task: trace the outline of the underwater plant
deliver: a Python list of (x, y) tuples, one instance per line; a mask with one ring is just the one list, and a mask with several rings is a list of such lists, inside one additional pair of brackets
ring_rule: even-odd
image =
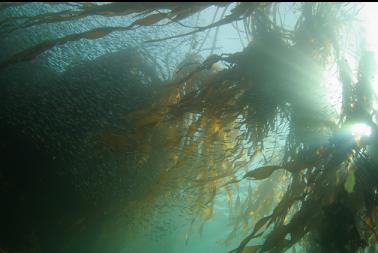
[[(190, 31), (161, 38), (152, 38), (145, 41), (145, 45), (177, 39), (186, 40), (196, 34), (229, 24), (244, 24), (239, 36), (245, 36), (248, 43), (241, 52), (212, 54), (204, 58), (192, 43), (191, 51), (166, 80), (162, 80), (150, 69), (141, 74), (140, 79), (158, 86), (146, 85), (143, 89), (151, 91), (151, 97), (123, 116), (124, 129), (109, 128), (98, 130), (93, 136), (98, 145), (101, 156), (113, 157), (115, 153), (125, 155), (127, 176), (139, 184), (138, 191), (126, 192), (124, 199), (115, 201), (106, 211), (112, 218), (101, 227), (101, 242), (114, 238), (124, 230), (131, 236), (146, 220), (159, 219), (155, 213), (163, 214), (174, 207), (189, 218), (188, 240), (196, 223), (200, 230), (214, 214), (216, 196), (225, 196), (233, 229), (223, 243), (231, 243), (240, 232), (245, 238), (229, 253), (256, 252), (282, 252), (299, 247), (302, 252), (356, 252), (366, 249), (374, 253), (378, 239), (377, 164), (377, 131), (374, 84), (374, 56), (361, 38), (349, 42), (351, 36), (361, 36), (352, 32), (360, 6), (355, 3), (142, 3), (65, 3), (73, 9), (27, 16), (12, 16), (0, 21), (0, 30), (3, 36), (38, 25), (68, 21), (78, 21), (89, 16), (113, 17), (135, 15), (128, 26), (105, 26), (44, 41), (8, 57), (0, 65), (3, 72), (21, 62), (31, 61), (52, 48), (81, 39), (94, 40), (118, 31), (128, 31), (158, 25), (160, 30), (172, 23), (184, 27)], [(190, 26), (183, 23), (187, 18), (193, 17), (212, 6), (223, 12), (220, 18), (205, 26)], [(340, 86), (339, 99), (333, 104), (327, 99), (330, 74), (336, 80), (331, 84)], [(282, 15), (289, 11), (296, 21), (289, 27), (283, 20)], [(84, 218), (70, 226), (85, 227), (85, 222), (95, 222), (97, 215), (90, 218)], [(20, 5), (7, 3), (0, 6), (4, 9)], [(249, 181), (248, 190), (240, 187), (245, 181)], [(215, 49), (218, 39), (216, 34), (211, 46)], [(112, 190), (103, 190), (103, 200)], [(138, 73), (131, 64), (130, 75)], [(134, 62), (144, 62), (136, 54)], [(140, 64), (140, 69), (148, 69), (149, 65)]]

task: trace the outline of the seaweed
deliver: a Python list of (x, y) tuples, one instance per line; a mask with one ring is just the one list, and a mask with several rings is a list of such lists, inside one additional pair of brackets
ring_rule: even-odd
[[(131, 233), (148, 217), (153, 219), (161, 206), (169, 206), (173, 203), (184, 203), (189, 209), (185, 211), (192, 219), (186, 238), (187, 242), (194, 226), (198, 222), (200, 232), (214, 213), (214, 200), (224, 190), (232, 218), (233, 229), (224, 243), (230, 242), (241, 229), (245, 237), (231, 253), (252, 252), (282, 252), (299, 244), (305, 249), (317, 248), (322, 252), (356, 252), (360, 249), (374, 247), (377, 241), (377, 229), (375, 223), (377, 219), (376, 193), (377, 185), (376, 165), (367, 149), (376, 139), (376, 124), (373, 118), (372, 75), (372, 54), (365, 50), (359, 57), (359, 69), (354, 82), (353, 74), (344, 58), (344, 53), (340, 46), (341, 35), (350, 23), (346, 18), (345, 9), (350, 4), (312, 3), (298, 3), (300, 15), (293, 30), (286, 30), (278, 20), (280, 3), (236, 3), (228, 14), (206, 26), (194, 27), (188, 32), (162, 38), (149, 40), (145, 43), (160, 42), (175, 38), (181, 38), (213, 28), (243, 20), (252, 41), (240, 52), (229, 54), (211, 54), (205, 59), (190, 54), (178, 67), (171, 80), (166, 81), (153, 103), (127, 114), (126, 119), (128, 130), (113, 138), (111, 133), (99, 133), (109, 150), (119, 152), (135, 152), (136, 159), (132, 167), (144, 173), (143, 190), (125, 202), (126, 208), (118, 207), (112, 212), (119, 218), (104, 227), (104, 234), (115, 235), (115, 224), (124, 219)], [(66, 12), (19, 18), (27, 21), (14, 29), (24, 29), (37, 24), (79, 19), (89, 15), (111, 16), (137, 14), (138, 18), (126, 27), (104, 27), (47, 41), (14, 55), (0, 65), (4, 68), (22, 61), (32, 60), (47, 50), (72, 40), (101, 38), (114, 31), (123, 31), (156, 24), (164, 20), (178, 23), (212, 5), (227, 8), (230, 3), (189, 3), (181, 5), (173, 3), (113, 3), (101, 5), (81, 5), (68, 16)], [(335, 120), (323, 115), (322, 99), (319, 95), (330, 63), (337, 67), (342, 88), (342, 110)], [(355, 122), (364, 122), (374, 130), (371, 137), (356, 138), (346, 129)], [(253, 190), (249, 188), (246, 199), (241, 200), (239, 182), (250, 180), (258, 185)], [(279, 142), (279, 134), (287, 132), (282, 150), (268, 144), (269, 139)], [(318, 137), (328, 140), (315, 142)], [(258, 240), (263, 243), (252, 246)], [(172, 193), (179, 192), (180, 198)]]

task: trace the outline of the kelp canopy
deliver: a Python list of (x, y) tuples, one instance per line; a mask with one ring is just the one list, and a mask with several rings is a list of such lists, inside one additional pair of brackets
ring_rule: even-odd
[[(166, 209), (177, 208), (189, 218), (188, 240), (194, 226), (201, 228), (213, 216), (215, 198), (223, 196), (227, 203), (233, 228), (223, 243), (230, 243), (240, 232), (244, 237), (239, 246), (230, 252), (283, 252), (288, 249), (299, 249), (305, 252), (357, 252), (366, 249), (374, 253), (378, 238), (376, 222), (378, 218), (377, 193), (378, 180), (377, 161), (373, 159), (377, 154), (377, 130), (374, 106), (375, 97), (373, 88), (374, 66), (373, 56), (359, 37), (350, 45), (345, 41), (356, 35), (351, 29), (356, 24), (357, 4), (305, 3), (286, 4), (293, 13), (295, 24), (290, 27), (282, 21), (282, 3), (110, 3), (103, 4), (83, 3), (61, 3), (73, 7), (67, 10), (30, 16), (13, 16), (1, 21), (1, 31), (3, 35), (43, 24), (77, 20), (94, 15), (107, 17), (135, 15), (128, 26), (101, 27), (42, 42), (12, 55), (0, 64), (3, 71), (21, 62), (31, 61), (46, 51), (71, 41), (101, 38), (115, 31), (127, 31), (146, 26), (158, 26), (162, 29), (172, 23), (186, 27), (190, 31), (163, 38), (153, 38), (144, 43), (169, 43), (170, 39), (188, 40), (193, 34), (237, 22), (243, 22), (244, 29), (238, 32), (249, 40), (249, 44), (240, 52), (229, 54), (211, 54), (204, 60), (198, 52), (188, 55), (169, 79), (163, 80), (151, 70), (145, 83), (158, 83), (158, 86), (147, 85), (142, 88), (152, 96), (148, 101), (123, 114), (122, 128), (110, 127), (99, 129), (93, 136), (101, 157), (113, 158), (115, 153), (123, 158), (116, 161), (124, 164), (123, 171), (116, 171), (121, 178), (127, 176), (127, 184), (139, 184), (137, 192), (123, 191), (125, 196), (104, 209), (109, 217), (100, 228), (100, 245), (112, 238), (112, 247), (122, 243), (119, 234), (135, 235), (141, 223), (156, 219), (155, 213), (164, 213)], [(182, 23), (188, 18), (198, 15), (210, 5), (224, 11), (220, 19), (205, 26), (189, 26)], [(333, 76), (340, 87), (340, 101), (332, 104), (326, 99), (328, 76)], [(85, 230), (86, 224), (97, 219), (84, 213), (79, 221), (66, 220), (66, 225), (77, 230)], [(96, 191), (88, 202), (105, 199), (112, 189)], [(358, 122), (370, 130), (370, 135), (352, 131)], [(3, 10), (20, 4), (1, 4)], [(0, 241), (4, 251), (8, 251), (7, 241)], [(246, 189), (241, 187), (241, 182), (251, 181)], [(132, 58), (143, 66), (142, 59)], [(130, 75), (137, 73), (130, 66)]]

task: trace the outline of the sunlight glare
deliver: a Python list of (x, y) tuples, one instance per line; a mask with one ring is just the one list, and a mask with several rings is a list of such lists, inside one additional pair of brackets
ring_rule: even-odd
[(363, 136), (369, 137), (370, 136), (372, 131), (370, 126), (367, 125), (363, 123), (356, 123), (358, 124), (354, 124), (351, 128), (352, 135), (358, 138), (361, 138)]

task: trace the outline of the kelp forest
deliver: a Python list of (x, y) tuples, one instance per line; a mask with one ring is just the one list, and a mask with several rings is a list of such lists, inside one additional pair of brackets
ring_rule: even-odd
[(222, 253), (305, 252), (314, 253), (377, 252), (378, 234), (378, 174), (377, 91), (375, 53), (378, 49), (378, 36), (376, 30), (378, 6), (373, 3), (210, 2), (206, 3), (130, 2), (93, 3), (89, 2), (5, 2), (0, 4), (0, 102), (0, 229), (0, 253), (170, 253), (177, 252)]

